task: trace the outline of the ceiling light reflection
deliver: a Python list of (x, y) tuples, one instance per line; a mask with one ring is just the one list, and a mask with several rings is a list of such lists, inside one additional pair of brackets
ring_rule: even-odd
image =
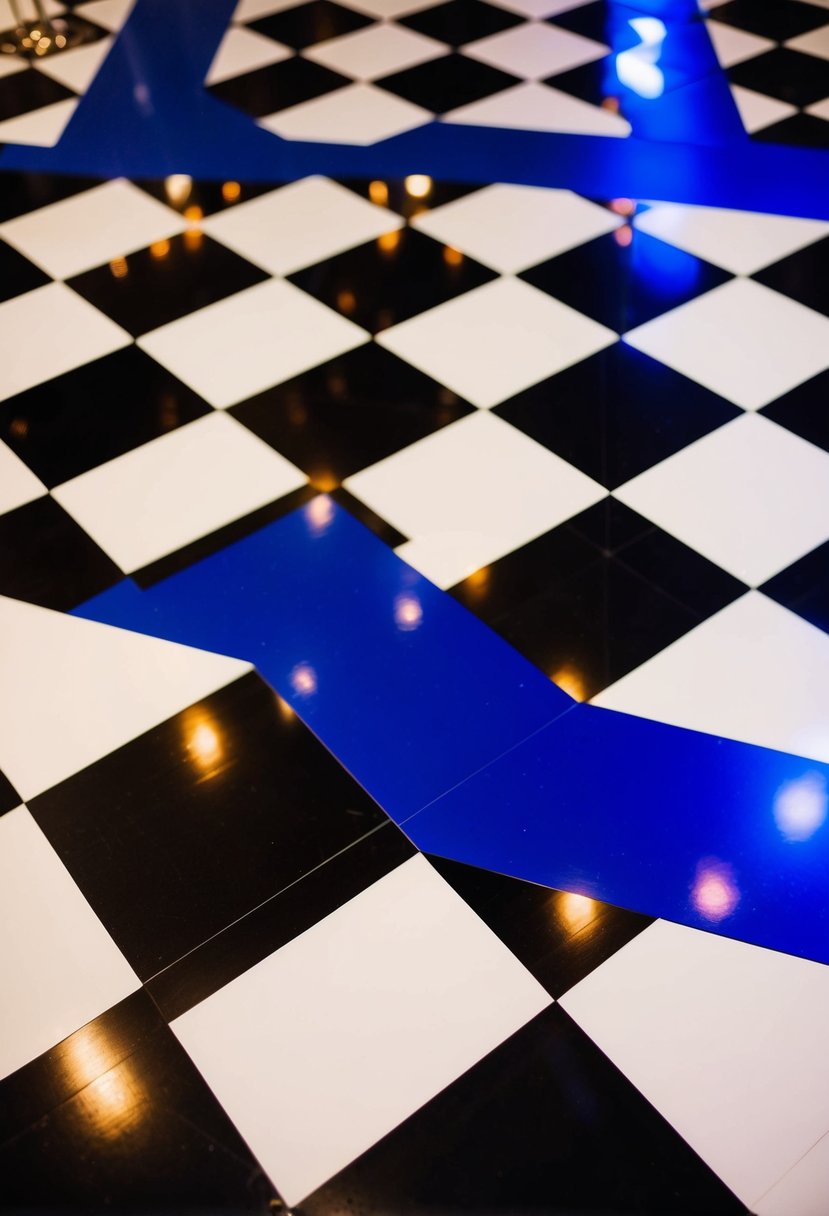
[(233, 181), (223, 182), (221, 193), (224, 201), (230, 203), (237, 201), (241, 195), (241, 187), (240, 183)]
[(334, 518), (334, 505), (332, 500), (323, 492), (310, 501), (306, 509), (306, 517), (312, 534), (317, 535), (324, 533)]
[(572, 932), (577, 932), (582, 929), (594, 919), (597, 905), (595, 899), (576, 893), (562, 893), (558, 899), (558, 911), (567, 928)]
[(294, 667), (290, 674), (289, 679), (291, 686), (296, 694), (304, 697), (312, 695), (317, 691), (317, 676), (313, 667), (306, 663), (300, 663)]
[(387, 184), (383, 181), (378, 180), (370, 181), (369, 188), (369, 197), (372, 203), (383, 206), (387, 205), (389, 197), (389, 192)]
[(779, 830), (787, 841), (796, 842), (809, 839), (826, 821), (829, 804), (826, 781), (823, 775), (816, 771), (812, 771), (782, 785), (775, 795), (773, 806), (774, 819)]
[(423, 607), (418, 597), (413, 593), (401, 593), (394, 599), (394, 617), (396, 625), (401, 632), (410, 632), (416, 630), (421, 625), (423, 618)]
[(707, 859), (699, 863), (691, 892), (691, 900), (694, 908), (707, 920), (713, 923), (717, 923), (731, 915), (735, 910), (740, 900), (740, 892), (731, 866), (716, 859)]
[(216, 721), (202, 708), (197, 706), (185, 711), (182, 721), (185, 748), (189, 759), (197, 770), (202, 778), (213, 778), (220, 770), (226, 754), (221, 729)]

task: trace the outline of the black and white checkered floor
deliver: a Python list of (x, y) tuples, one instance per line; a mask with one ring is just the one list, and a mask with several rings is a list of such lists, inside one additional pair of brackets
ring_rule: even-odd
[(7, 175), (0, 228), (0, 637), (0, 976), (0, 1206), (12, 1210), (261, 1211), (380, 1213), (758, 1212), (761, 1216), (823, 1216), (829, 1199), (829, 1068), (824, 1047), (829, 975), (825, 966), (421, 854), (247, 663), (73, 618), (66, 612), (129, 574), (143, 587), (304, 502), (338, 501), (578, 699), (826, 761), (829, 675), (829, 223), (510, 185), (307, 179), (275, 187), (240, 183), (92, 181)]

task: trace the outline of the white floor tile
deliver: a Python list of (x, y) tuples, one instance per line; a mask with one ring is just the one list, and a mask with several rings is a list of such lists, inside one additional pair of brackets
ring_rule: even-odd
[(139, 981), (26, 808), (22, 806), (0, 817), (0, 969), (4, 997), (0, 1009), (0, 1078), (5, 1077), (49, 1049), (140, 987)]
[(635, 227), (736, 274), (750, 275), (829, 234), (829, 222), (753, 212), (669, 203), (655, 203), (649, 210), (637, 216), (633, 222)]
[(530, 18), (543, 18), (553, 16), (559, 13), (577, 8), (593, 2), (593, 0), (498, 0), (498, 7), (513, 11)]
[[(24, 71), (29, 70), (28, 65), (24, 60), (14, 58), (10, 55), (4, 54), (0, 56), (0, 79)], [(0, 19), (2, 19), (2, 7), (0, 7)], [(2, 26), (3, 30), (8, 27)]]
[[(17, 23), (17, 17), (11, 5), (10, 0), (0, 0), (0, 29), (5, 31), (14, 27)], [(65, 5), (58, 2), (58, 0), (45, 0), (44, 7), (47, 16), (54, 16), (65, 11)]]
[[(759, 593), (752, 591), (701, 624), (653, 658), (599, 694), (594, 703), (604, 707), (829, 763), (829, 706), (824, 692), (829, 683), (829, 635)], [(808, 672), (808, 678), (796, 678), (798, 673)]]
[(318, 44), (304, 51), (303, 55), (333, 70), (349, 76), (356, 80), (371, 80), (406, 69), (448, 53), (450, 48), (441, 42), (394, 24), (378, 24)]
[(202, 227), (213, 238), (221, 242), (255, 264), (274, 274), (286, 275), (401, 227), (404, 220), (393, 212), (362, 199), (350, 190), (331, 181), (316, 177), (302, 180), (205, 219)]
[(512, 278), (500, 278), (381, 333), (378, 342), (479, 407), (492, 407), (533, 384), (601, 350), (616, 340), (615, 333), (531, 286)]
[(569, 191), (505, 184), (495, 184), (416, 217), (412, 226), (503, 273), (516, 273), (614, 229), (622, 223), (621, 217)]
[(413, 858), (280, 950), (171, 1024), (175, 1032), (286, 1201), (292, 1207), (392, 1129), (547, 1006), (551, 999), (518, 961), (421, 856)]
[(259, 120), (260, 125), (286, 139), (359, 145), (370, 145), (412, 129), (432, 120), (432, 113), (369, 84), (354, 84)]
[(0, 400), (4, 399), (92, 360), (128, 345), (131, 340), (127, 333), (62, 283), (52, 283), (0, 304)]
[(826, 1020), (829, 1015), (829, 967), (658, 920), (563, 997), (561, 1005), (750, 1208), (829, 1128), (829, 1057), (824, 1049)]
[(442, 0), (433, 0), (433, 3), (425, 3), (421, 0), (349, 0), (349, 7), (359, 12), (384, 20), (390, 20), (417, 11), (422, 11), (438, 4)]
[(825, 25), (819, 28), (800, 35), (789, 40), (784, 45), (789, 49), (829, 60), (829, 26)]
[(215, 412), (160, 437), (79, 476), (54, 490), (52, 495), (125, 572), (132, 572), (306, 484), (306, 475), (226, 413)]
[(97, 74), (113, 44), (113, 38), (107, 37), (93, 43), (66, 50), (62, 53), (53, 57), (47, 57), (37, 63), (37, 70), (71, 89), (81, 95), (87, 90)]
[(630, 124), (619, 115), (544, 85), (531, 82), (516, 85), (483, 100), (470, 103), (444, 115), (443, 121), (457, 124), (487, 126), (501, 128), (624, 137), (631, 134)]
[(806, 112), (817, 117), (825, 120), (829, 120), (829, 98), (827, 98), (806, 108)]
[(563, 29), (543, 23), (527, 22), (463, 46), (464, 55), (528, 80), (537, 79), (566, 71), (604, 57), (610, 52), (607, 46)]
[(89, 0), (89, 2), (77, 6), (74, 11), (79, 15), (109, 30), (116, 31), (123, 25), (129, 15), (135, 0)]
[(72, 97), (39, 108), (0, 122), (0, 140), (4, 143), (51, 147), (58, 143), (75, 112), (78, 104), (78, 98)]
[(256, 70), (290, 57), (293, 53), (291, 49), (274, 40), (247, 28), (231, 25), (228, 29), (216, 53), (205, 81), (206, 85), (214, 84), (231, 77)]
[(759, 415), (744, 414), (618, 488), (613, 495), (751, 586), (759, 585), (829, 538), (829, 454)]
[(296, 6), (298, 0), (239, 0), (232, 17), (234, 22), (251, 22), (258, 19)]
[(706, 27), (719, 62), (722, 67), (730, 67), (771, 50), (776, 45), (773, 40), (764, 38), (716, 20), (706, 21)]
[(825, 1216), (829, 1191), (829, 1130), (754, 1206), (757, 1216)]
[(22, 460), (4, 443), (0, 442), (0, 515), (30, 502), (46, 493), (46, 488)]
[(754, 281), (737, 278), (627, 333), (622, 340), (747, 409), (759, 409), (829, 366), (829, 319)]
[(604, 498), (607, 491), (572, 466), (491, 413), (481, 411), (455, 423), (345, 480), (346, 488), (411, 539), (398, 550), (399, 555), (441, 587), (449, 586)]
[(24, 799), (32, 798), (243, 674), (250, 666), (239, 661), (76, 618), (0, 596), (0, 662), (4, 676), (0, 684), (0, 767)]
[(215, 407), (225, 408), (368, 341), (367, 333), (287, 282), (269, 280), (147, 334), (137, 343)]
[(179, 214), (127, 181), (114, 180), (16, 218), (0, 225), (0, 235), (56, 279), (64, 279), (133, 252), (184, 230), (186, 224)]
[(742, 122), (747, 132), (752, 133), (797, 113), (797, 108), (789, 103), (783, 102), (740, 86), (732, 85), (731, 91)]

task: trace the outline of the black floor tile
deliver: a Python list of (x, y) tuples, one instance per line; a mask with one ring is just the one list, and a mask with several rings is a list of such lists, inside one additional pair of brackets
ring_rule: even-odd
[(22, 800), (5, 774), (0, 771), (0, 815), (5, 813), (17, 807), (21, 804)]
[(767, 38), (782, 42), (827, 23), (826, 9), (798, 0), (763, 0), (762, 4), (754, 0), (730, 0), (730, 2), (715, 8), (711, 14), (711, 18)]
[(28, 69), (0, 78), (0, 120), (10, 119), (54, 103), (77, 96), (74, 92), (32, 68)]
[(821, 448), (829, 452), (829, 369), (802, 383), (786, 394), (762, 409), (762, 415)]
[(625, 227), (579, 246), (520, 274), (524, 280), (619, 333), (624, 333), (733, 278), (731, 274), (648, 234)]
[(495, 408), (494, 412), (611, 490), (684, 448), (690, 443), (738, 416), (742, 411), (729, 402), (624, 343), (619, 343), (536, 385)]
[(5, 1122), (20, 1121), (25, 1110), (43, 1109), (0, 1148), (0, 1174), (3, 1178), (3, 1210), (51, 1212), (63, 1210), (91, 1213), (118, 1211), (268, 1212), (277, 1200), (272, 1187), (221, 1106), (145, 992), (139, 991), (0, 1084)]
[(66, 175), (13, 171), (4, 169), (0, 175), (0, 223), (80, 193), (99, 184), (99, 179)]
[[(578, 700), (586, 700), (649, 659), (746, 590), (742, 583), (655, 526), (648, 526), (620, 503), (595, 507), (492, 564), (484, 579), (474, 574), (451, 590), (453, 595)], [(635, 536), (616, 548), (602, 549), (586, 540), (591, 531), (606, 529), (612, 524), (617, 534)]]
[(221, 100), (235, 106), (255, 118), (263, 117), (297, 104), (317, 98), (351, 83), (349, 78), (304, 58), (296, 56), (211, 85), (209, 91)]
[(70, 287), (134, 336), (138, 336), (267, 279), (269, 275), (234, 252), (194, 228), (111, 263), (94, 269), (67, 280)]
[(75, 521), (51, 497), (45, 496), (0, 516), (0, 594), (66, 612), (122, 579), (122, 572)]
[(450, 391), (372, 342), (232, 407), (229, 413), (305, 472), (317, 487), (330, 492), (345, 478), (467, 414), (474, 409)]
[[(0, 303), (52, 282), (51, 278), (16, 250), (0, 239)], [(2, 189), (2, 178), (0, 178), (0, 189)]]
[(496, 274), (472, 259), (447, 248), (414, 229), (404, 228), (347, 251), (288, 276), (290, 281), (350, 320), (373, 333), (379, 332), (496, 278)]
[(523, 18), (502, 8), (486, 3), (482, 0), (447, 0), (447, 2), (430, 7), (400, 18), (398, 23), (427, 36), (457, 48), (473, 41), (495, 34), (522, 23)]
[(131, 346), (78, 368), (0, 403), (0, 438), (51, 488), (211, 411), (209, 406), (195, 393), (137, 347)]
[(462, 55), (451, 54), (380, 79), (375, 84), (435, 114), (440, 114), (495, 94), (519, 82), (518, 78)]
[(745, 1213), (744, 1207), (659, 1114), (558, 1006), (551, 1006), (300, 1205), (297, 1216), (328, 1216), (333, 1212), (347, 1212), (355, 1216), (482, 1214), (532, 1213), (541, 1216), (624, 1213)]
[(649, 925), (653, 919), (580, 895), (569, 894), (446, 859), (429, 857), (431, 863), (554, 998), (560, 997)]
[(414, 847), (397, 827), (389, 822), (343, 851), (149, 981), (147, 988), (166, 1020), (173, 1020), (333, 912), (414, 855)]
[(829, 121), (804, 113), (798, 113), (753, 133), (752, 138), (761, 142), (774, 143), (802, 147), (811, 147), (829, 149)]
[[(432, 180), (427, 197), (414, 197), (407, 192), (403, 179), (393, 179), (380, 182), (387, 192), (387, 200), (385, 204), (392, 211), (409, 219), (417, 215), (473, 193), (483, 188), (480, 184), (460, 183), (450, 183)], [(376, 197), (372, 198), (371, 187), (372, 183), (367, 179), (336, 178), (337, 182), (363, 197), (376, 202)]]
[(829, 542), (826, 542), (765, 583), (760, 589), (765, 594), (811, 623), (829, 633)]
[(119, 947), (142, 978), (149, 978), (382, 823), (386, 817), (293, 713), (258, 676), (252, 673), (164, 723), (30, 802), (31, 812)]
[(578, 98), (592, 105), (601, 106), (609, 101), (615, 102), (618, 113), (624, 113), (623, 98), (624, 92), (612, 67), (615, 60), (615, 55), (604, 59), (594, 61), (544, 79), (543, 83), (553, 88)]
[(373, 19), (330, 0), (309, 0), (309, 2), (296, 5), (249, 23), (249, 27), (257, 32), (298, 50), (356, 31), (374, 23)]
[(757, 281), (783, 294), (816, 311), (829, 316), (829, 236), (824, 239), (795, 252), (752, 276)]
[(728, 78), (731, 83), (800, 107), (805, 107), (823, 99), (829, 94), (829, 63), (825, 60), (784, 47), (777, 47), (767, 52), (751, 58), (728, 69)]
[[(188, 183), (168, 186), (168, 179), (153, 179), (134, 182), (137, 186), (168, 206), (183, 214), (188, 211), (195, 219), (225, 210), (280, 188), (277, 184), (270, 182), (253, 183), (230, 180), (222, 182), (193, 179)], [(194, 207), (200, 215), (193, 211)]]
[(625, 8), (620, 14), (619, 5), (602, 0), (594, 0), (594, 2), (554, 14), (546, 19), (549, 24), (563, 28), (571, 32), (598, 42), (613, 46), (615, 52), (621, 51), (638, 44), (638, 36), (631, 30), (625, 30), (629, 13)]

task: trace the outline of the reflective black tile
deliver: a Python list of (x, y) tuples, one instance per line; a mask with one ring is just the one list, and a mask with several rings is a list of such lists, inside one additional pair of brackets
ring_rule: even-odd
[(289, 280), (353, 322), (374, 333), (383, 330), (496, 278), (494, 272), (455, 250), (444, 246), (414, 229), (405, 228), (390, 233), (288, 276)]
[(221, 1106), (145, 992), (139, 992), (84, 1027), (0, 1085), (6, 1124), (41, 1105), (33, 1121), (0, 1147), (4, 1210), (51, 1212), (67, 1210), (90, 1213), (118, 1210), (140, 1211), (267, 1212), (276, 1194)]
[(208, 534), (140, 569), (130, 573), (130, 578), (143, 589), (147, 588), (213, 554), (309, 502), (317, 494), (311, 486), (305, 485)]
[(10, 119), (51, 104), (77, 96), (74, 92), (34, 69), (28, 69), (0, 78), (0, 120)]
[(405, 542), (408, 538), (374, 512), (361, 501), (353, 496), (341, 486), (331, 493), (332, 499), (347, 510), (353, 516), (391, 548), (395, 548)]
[(618, 113), (624, 113), (623, 91), (612, 67), (616, 57), (613, 56), (581, 65), (576, 68), (546, 78), (542, 83), (597, 106), (606, 105)]
[(564, 253), (523, 273), (519, 277), (619, 333), (624, 333), (732, 278), (731, 274), (645, 233), (624, 227)]
[(829, 236), (786, 257), (751, 276), (757, 281), (825, 315), (829, 315)]
[(310, 0), (249, 23), (249, 28), (297, 50), (358, 30), (374, 23), (373, 19), (330, 0)]
[[(585, 512), (458, 584), (451, 593), (576, 699), (586, 700), (647, 660), (745, 591), (744, 585), (671, 536), (614, 502)], [(618, 536), (634, 536), (615, 548), (600, 548), (587, 537), (611, 526)]]
[(195, 221), (202, 217), (226, 210), (279, 188), (274, 183), (264, 182), (259, 183), (239, 182), (232, 180), (221, 182), (189, 178), (185, 175), (175, 175), (169, 178), (138, 181), (134, 184), (162, 202)]
[(829, 542), (826, 542), (774, 577), (759, 589), (768, 596), (823, 630), (829, 633)]
[(292, 712), (257, 675), (251, 674), (179, 714), (29, 803), (31, 812), (117, 944), (142, 978), (150, 977), (387, 820), (382, 812)]
[(430, 857), (430, 862), (552, 995), (557, 998), (561, 996), (649, 925), (653, 919), (580, 895), (569, 894), (453, 861)]
[[(24, 256), (4, 241), (0, 239), (0, 303), (51, 282), (51, 278), (44, 273)], [(2, 189), (2, 181), (0, 177), (0, 189)]]
[(377, 80), (375, 84), (399, 96), (436, 114), (442, 114), (460, 106), (485, 98), (519, 82), (518, 78), (462, 55), (451, 54)]
[(350, 79), (309, 60), (296, 56), (246, 74), (233, 77), (210, 86), (209, 91), (221, 100), (239, 108), (254, 118), (264, 117), (289, 107), (321, 96), (351, 83)]
[(536, 1216), (626, 1213), (745, 1213), (743, 1206), (672, 1128), (557, 1005), (552, 1005), (300, 1205), (297, 1216), (325, 1216), (338, 1211), (356, 1216), (482, 1214), (532, 1213)]
[(329, 491), (349, 476), (471, 412), (474, 408), (447, 389), (374, 343), (370, 343), (266, 391), (230, 409), (231, 414), (304, 471), (318, 488)]
[(0, 438), (51, 488), (211, 411), (209, 406), (195, 393), (137, 347), (131, 346), (103, 357), (0, 403)]
[(751, 138), (764, 142), (804, 147), (829, 148), (829, 121), (804, 113), (799, 113), (753, 133)]
[(322, 920), (415, 854), (414, 846), (396, 826), (389, 822), (343, 851), (149, 981), (147, 987), (166, 1020), (171, 1021)]
[(498, 33), (522, 22), (523, 17), (479, 0), (447, 0), (447, 2), (433, 6), (400, 18), (399, 23), (427, 36), (455, 47)]
[(611, 490), (739, 415), (742, 411), (728, 401), (621, 342), (498, 405), (494, 412)]
[(759, 4), (754, 0), (730, 0), (730, 2), (716, 8), (711, 14), (712, 18), (767, 38), (782, 42), (827, 23), (826, 9), (798, 0), (765, 0)]
[(638, 36), (630, 30), (624, 31), (631, 11), (614, 3), (609, 3), (605, 0), (594, 0), (594, 2), (569, 9), (546, 18), (548, 23), (601, 43), (612, 44), (616, 53), (638, 43)]
[(45, 496), (0, 516), (0, 594), (66, 612), (123, 578), (122, 572), (75, 521), (50, 496)]
[(829, 452), (829, 369), (800, 385), (762, 409), (761, 414), (812, 443)]
[(738, 85), (800, 107), (805, 107), (823, 99), (829, 94), (829, 63), (825, 60), (784, 47), (777, 47), (764, 54), (751, 58), (728, 69), (728, 78), (733, 85)]
[(451, 183), (430, 179), (426, 196), (415, 196), (407, 191), (404, 180), (400, 179), (395, 180), (336, 178), (338, 182), (361, 196), (376, 203), (380, 202), (391, 210), (409, 219), (417, 215), (473, 193), (483, 188), (479, 184), (461, 183)]
[(195, 227), (183, 233), (158, 242), (149, 247), (69, 279), (68, 285), (133, 335), (138, 336), (244, 289), (266, 280), (269, 275), (226, 247), (214, 241)]
[(0, 772), (0, 814), (4, 814), (20, 805), (22, 800), (4, 773)]
[(0, 223), (92, 188), (100, 183), (98, 179), (66, 175), (24, 172), (4, 170), (0, 173)]

